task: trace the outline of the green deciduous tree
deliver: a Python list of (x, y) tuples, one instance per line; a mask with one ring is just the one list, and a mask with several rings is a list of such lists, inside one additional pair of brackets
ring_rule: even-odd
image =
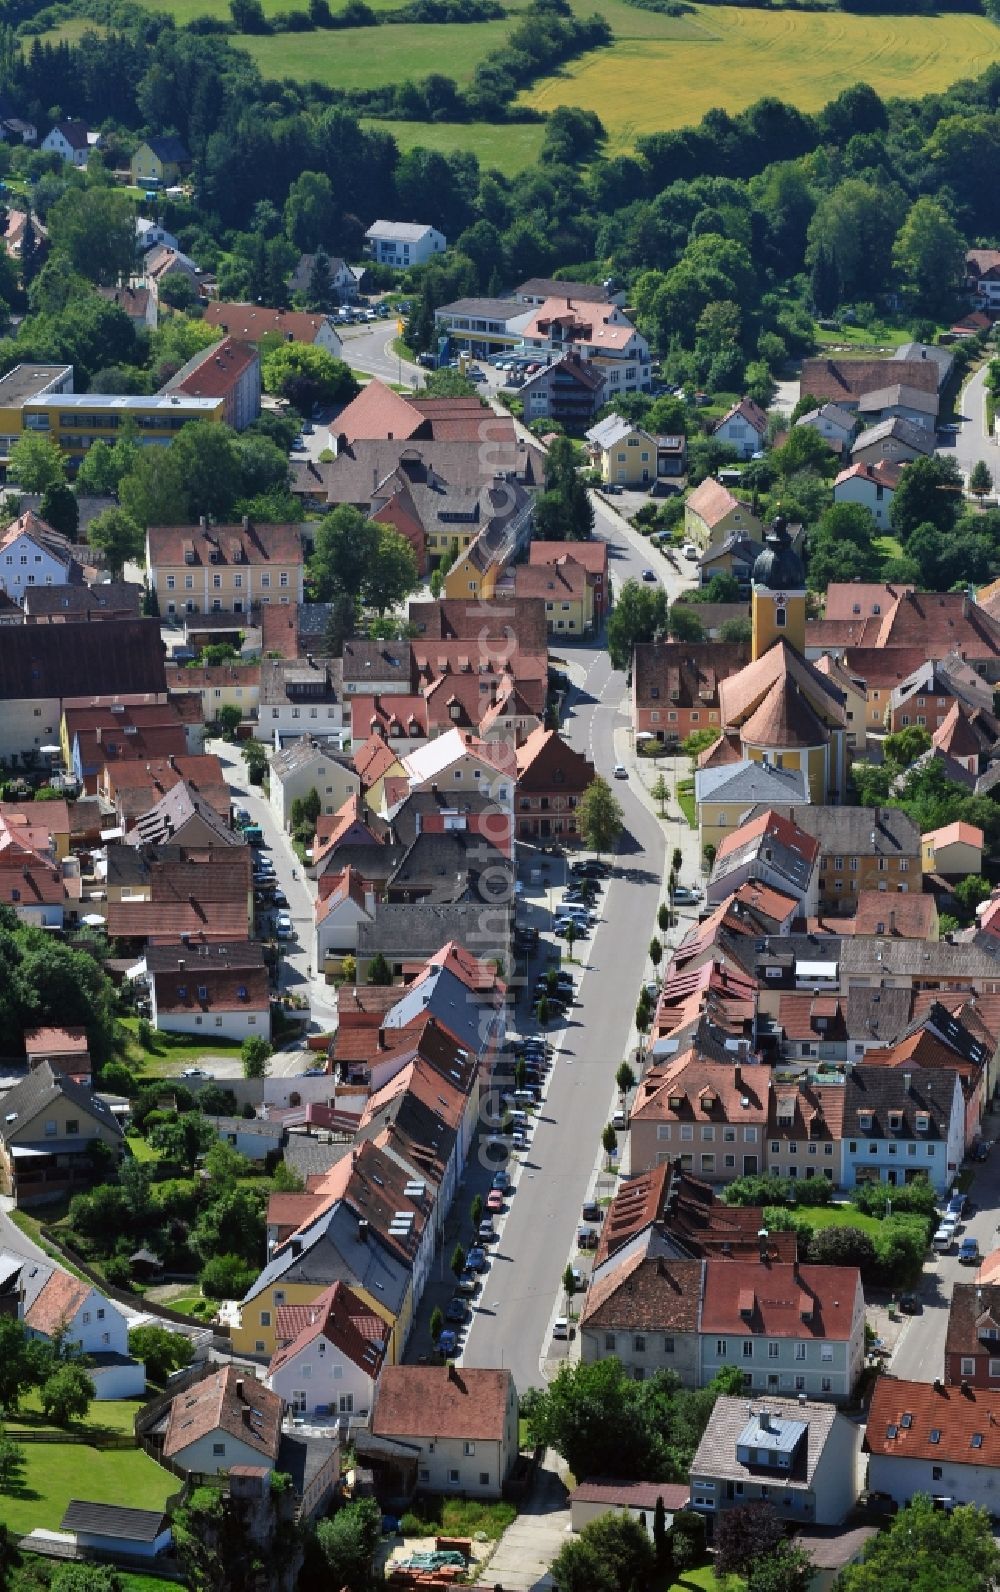
[(697, 642), (705, 640), (704, 628), (695, 606), (683, 603), (675, 603), (670, 607), (667, 625), (668, 634), (676, 641)]
[(381, 952), (377, 952), (369, 964), (366, 980), (368, 984), (375, 986), (389, 986), (392, 982), (391, 970), (385, 958)]
[(664, 634), (667, 626), (668, 609), (666, 593), (660, 586), (654, 587), (630, 580), (625, 582), (619, 592), (607, 626), (607, 645), (612, 664), (615, 668), (624, 670), (630, 667), (634, 647), (637, 643), (655, 640)]
[(965, 277), (966, 241), (945, 208), (930, 197), (922, 196), (913, 203), (895, 239), (892, 254), (893, 265), (900, 274), (904, 296), (914, 311), (932, 318), (949, 315), (954, 309)]
[(580, 800), (577, 811), (577, 820), (580, 833), (587, 847), (598, 854), (613, 851), (617, 843), (623, 827), (623, 815), (621, 806), (615, 797), (608, 782), (598, 776), (588, 786)]
[(950, 1592), (985, 1592), (1000, 1574), (1000, 1556), (986, 1511), (971, 1506), (961, 1507), (950, 1514), (935, 1509), (929, 1497), (918, 1495), (868, 1544), (861, 1563), (844, 1568), (837, 1583), (841, 1592), (938, 1592), (946, 1586)]
[(130, 1330), (128, 1339), (130, 1355), (144, 1364), (147, 1378), (154, 1383), (164, 1383), (171, 1374), (189, 1364), (192, 1356), (192, 1346), (189, 1340), (183, 1333), (170, 1331), (165, 1328), (154, 1325), (136, 1327)]
[(215, 1141), (217, 1136), (210, 1122), (197, 1111), (189, 1111), (154, 1127), (149, 1136), (149, 1142), (167, 1158), (192, 1173), (199, 1159)]
[(241, 1046), (241, 1059), (244, 1077), (248, 1079), (258, 1079), (266, 1077), (268, 1061), (272, 1053), (272, 1048), (268, 1040), (259, 1034), (245, 1038)]
[(26, 493), (43, 494), (54, 485), (65, 482), (66, 473), (64, 456), (56, 444), (48, 437), (29, 433), (21, 436), (11, 449), (8, 474), (11, 481), (16, 482)]
[(975, 496), (981, 499), (990, 493), (993, 487), (993, 476), (985, 460), (978, 460), (970, 472), (969, 483), (969, 490)]
[(18, 1318), (0, 1317), (0, 1412), (9, 1415), (17, 1412), (22, 1397), (40, 1381), (45, 1361), (39, 1352), (43, 1346), (29, 1339), (22, 1322)]
[(316, 405), (345, 404), (358, 394), (359, 385), (347, 364), (319, 346), (296, 342), (283, 342), (265, 353), (262, 359), (262, 380), (267, 392), (282, 396), (303, 415), (309, 415)]
[(114, 286), (128, 279), (135, 261), (135, 208), (128, 196), (113, 189), (96, 188), (91, 184), (87, 188), (70, 188), (49, 212), (47, 223), (54, 251), (68, 260), (72, 269), (97, 285)]
[(86, 1416), (95, 1393), (93, 1380), (81, 1364), (75, 1361), (59, 1362), (43, 1383), (40, 1390), (40, 1403), (45, 1416), (56, 1425), (67, 1426), (74, 1419), (82, 1419)]
[[(651, 1584), (656, 1566), (655, 1554), (645, 1527), (638, 1521), (625, 1514), (609, 1512), (584, 1526), (577, 1539), (563, 1548), (552, 1565), (553, 1578), (560, 1592), (630, 1592), (645, 1592)], [(583, 1553), (567, 1551), (583, 1548)]]
[(54, 529), (71, 540), (75, 540), (79, 523), (79, 510), (75, 492), (64, 482), (53, 482), (43, 493), (40, 509), (40, 517)]
[(908, 550), (911, 537), (918, 527), (928, 524), (944, 536), (951, 531), (962, 502), (963, 478), (956, 461), (952, 457), (933, 455), (914, 460), (907, 466), (894, 493), (890, 513), (891, 529)]
[(342, 1508), (332, 1518), (319, 1522), (316, 1533), (317, 1541), (326, 1564), (330, 1583), (345, 1588), (350, 1592), (368, 1592), (372, 1579), (374, 1558), (381, 1536), (381, 1510), (375, 1499), (361, 1499)]
[(141, 561), (144, 556), (144, 533), (139, 524), (122, 509), (110, 508), (95, 516), (87, 528), (87, 538), (90, 545), (104, 552), (110, 573), (118, 578), (121, 574), (125, 563)]
[(200, 1285), (205, 1298), (217, 1300), (238, 1299), (243, 1297), (259, 1273), (259, 1264), (250, 1262), (235, 1254), (227, 1254), (213, 1257), (205, 1263), (199, 1275)]
[(304, 171), (291, 183), (284, 209), (285, 229), (294, 245), (303, 252), (313, 252), (332, 236), (335, 214), (332, 184), (326, 174), (313, 171)]

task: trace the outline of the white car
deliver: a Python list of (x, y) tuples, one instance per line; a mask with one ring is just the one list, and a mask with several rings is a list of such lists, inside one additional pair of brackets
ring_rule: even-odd
[(626, 767), (620, 763), (615, 763), (612, 776), (616, 779), (628, 779), (628, 774)]
[(276, 920), (276, 933), (279, 938), (291, 938), (293, 931), (293, 927), (290, 915), (286, 913), (279, 913)]
[(569, 1325), (568, 1318), (564, 1316), (560, 1316), (556, 1318), (553, 1328), (553, 1339), (568, 1340), (569, 1336)]
[(682, 550), (683, 556), (688, 559), (696, 559), (698, 556), (698, 550), (695, 544), (688, 542), (683, 545)]

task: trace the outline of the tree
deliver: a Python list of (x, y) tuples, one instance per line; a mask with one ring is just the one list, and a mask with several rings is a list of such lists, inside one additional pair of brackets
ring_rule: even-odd
[(484, 1203), (481, 1195), (477, 1193), (473, 1198), (470, 1207), (470, 1219), (474, 1230), (477, 1230), (483, 1219), (484, 1213)]
[(268, 769), (268, 760), (266, 750), (262, 743), (251, 738), (243, 742), (241, 746), (241, 754), (246, 765), (248, 778), (251, 784), (260, 786)]
[(749, 618), (741, 617), (734, 617), (724, 621), (719, 630), (719, 639), (723, 642), (736, 645), (746, 645), (750, 643), (752, 636), (752, 626)]
[(659, 939), (654, 936), (649, 945), (649, 956), (654, 968), (658, 967), (662, 959), (663, 949), (662, 944)]
[(716, 1568), (719, 1575), (739, 1574), (746, 1575), (755, 1561), (772, 1552), (784, 1538), (783, 1524), (772, 1505), (764, 1500), (756, 1500), (722, 1511), (716, 1523)]
[(574, 962), (573, 950), (578, 933), (575, 922), (570, 918), (566, 923), (563, 935), (567, 948), (568, 959)]
[(968, 917), (973, 917), (977, 907), (991, 896), (991, 886), (989, 881), (978, 875), (968, 875), (952, 887), (952, 893)]
[(466, 1252), (460, 1243), (456, 1243), (450, 1262), (450, 1268), (457, 1279), (461, 1276), (465, 1269), (466, 1263)]
[(657, 925), (661, 933), (666, 933), (672, 924), (671, 908), (665, 903), (661, 903), (657, 915)]
[(617, 1069), (615, 1078), (616, 1086), (623, 1097), (635, 1086), (636, 1080), (635, 1073), (627, 1061), (623, 1061)]
[(908, 768), (929, 749), (932, 743), (930, 734), (923, 725), (911, 725), (885, 736), (883, 743), (883, 754), (885, 761), (900, 770)]
[(721, 734), (721, 730), (706, 727), (692, 732), (686, 737), (682, 744), (682, 750), (695, 762), (702, 753), (715, 744)]
[(40, 507), (40, 517), (54, 529), (71, 541), (75, 540), (79, 523), (79, 511), (75, 492), (64, 482), (54, 482), (45, 490)]
[[(0, 1431), (0, 1492), (12, 1490), (19, 1478), (24, 1464), (24, 1452), (20, 1445)], [(0, 1572), (2, 1572), (2, 1558), (0, 1558)], [(4, 1583), (0, 1574), (0, 1588)]]
[(623, 815), (621, 806), (607, 782), (598, 775), (585, 790), (578, 805), (577, 818), (580, 833), (587, 847), (599, 854), (612, 851), (616, 846), (623, 827)]
[(361, 590), (362, 600), (380, 615), (402, 603), (419, 585), (419, 571), (416, 558), (411, 545), (399, 532), (388, 526), (378, 526), (374, 554), (366, 571)]
[(382, 952), (377, 952), (369, 964), (367, 975), (367, 984), (374, 986), (389, 986), (392, 982), (391, 970)]
[(148, 1325), (132, 1328), (128, 1335), (129, 1353), (144, 1364), (147, 1379), (155, 1383), (163, 1384), (171, 1374), (189, 1364), (192, 1356), (192, 1345), (186, 1335), (155, 1325)]
[(908, 550), (911, 537), (918, 527), (928, 524), (945, 537), (952, 529), (962, 500), (963, 478), (959, 467), (953, 458), (939, 454), (914, 460), (907, 465), (893, 494), (890, 517), (893, 532)]
[(435, 1307), (430, 1317), (429, 1328), (431, 1338), (434, 1343), (437, 1344), (444, 1329), (444, 1315), (440, 1307)]
[(221, 1255), (235, 1256), (248, 1263), (252, 1263), (261, 1250), (264, 1238), (262, 1211), (263, 1192), (232, 1184), (222, 1189), (212, 1201), (201, 1209), (190, 1231), (189, 1244), (204, 1262)]
[(931, 198), (924, 196), (914, 201), (895, 240), (892, 253), (893, 265), (902, 277), (903, 292), (908, 304), (914, 311), (932, 318), (949, 315), (955, 308), (964, 279), (966, 242), (947, 210)]
[(661, 770), (651, 789), (651, 795), (659, 803), (661, 819), (665, 816), (665, 805), (669, 797), (669, 786)]
[(569, 1306), (577, 1290), (577, 1284), (572, 1265), (567, 1264), (562, 1275), (561, 1284), (568, 1306)]
[(87, 539), (91, 546), (103, 551), (110, 571), (114, 577), (119, 578), (126, 562), (138, 562), (144, 559), (144, 534), (138, 523), (120, 508), (110, 508), (93, 518), (87, 529)]
[(375, 1499), (365, 1498), (342, 1507), (334, 1516), (318, 1524), (316, 1536), (327, 1567), (330, 1585), (347, 1588), (351, 1592), (366, 1592), (371, 1583), (373, 1562), (381, 1536), (381, 1510)]
[(748, 1592), (807, 1592), (815, 1574), (814, 1561), (804, 1549), (784, 1540), (770, 1553), (758, 1560), (750, 1567), (747, 1584)]
[(669, 1536), (671, 1557), (675, 1573), (680, 1576), (700, 1563), (705, 1553), (705, 1521), (702, 1515), (693, 1511), (684, 1510), (674, 1515)]
[(284, 397), (300, 414), (309, 415), (317, 405), (346, 405), (361, 389), (348, 365), (320, 346), (294, 342), (283, 342), (265, 353), (262, 359), (262, 381), (267, 392)]
[(54, 253), (65, 256), (74, 271), (99, 286), (114, 286), (129, 279), (135, 260), (135, 207), (125, 194), (111, 188), (101, 189), (91, 183), (85, 188), (69, 188), (49, 212), (47, 224)]
[(666, 630), (668, 615), (667, 597), (664, 589), (628, 579), (621, 588), (607, 625), (607, 647), (613, 667), (626, 671), (630, 666), (635, 644), (656, 640)]
[(684, 603), (675, 603), (670, 609), (667, 624), (668, 634), (675, 640), (689, 642), (699, 642), (705, 639), (704, 627), (695, 607)]
[[(563, 1548), (552, 1566), (553, 1578), (560, 1592), (611, 1592), (645, 1592), (651, 1582), (656, 1566), (654, 1551), (644, 1525), (629, 1516), (610, 1512), (585, 1525), (577, 1539)], [(583, 1553), (567, 1553), (568, 1548), (583, 1548)]]
[(78, 1361), (61, 1361), (43, 1383), (40, 1390), (40, 1401), (45, 1417), (58, 1426), (68, 1426), (71, 1420), (85, 1418), (96, 1392), (93, 1380)]
[(665, 1505), (662, 1496), (658, 1496), (655, 1504), (653, 1527), (653, 1543), (657, 1569), (665, 1573), (670, 1565), (670, 1546), (667, 1533)]
[(213, 1127), (199, 1112), (190, 1111), (155, 1126), (149, 1136), (150, 1144), (189, 1173), (193, 1173), (198, 1160), (215, 1141), (217, 1136)]
[(243, 1297), (257, 1276), (259, 1267), (235, 1254), (226, 1254), (213, 1257), (205, 1263), (199, 1275), (199, 1280), (203, 1295), (208, 1299), (220, 1300), (239, 1299)]
[(328, 601), (341, 596), (355, 606), (359, 603), (364, 579), (376, 553), (379, 527), (351, 505), (340, 505), (322, 519), (315, 533), (314, 550), (308, 565), (308, 575), (317, 601)]
[(537, 1023), (540, 1027), (545, 1027), (549, 1020), (550, 1011), (548, 999), (543, 993), (535, 1004), (535, 1016)]
[(261, 1079), (267, 1076), (267, 1064), (273, 1050), (268, 1040), (261, 1035), (253, 1035), (244, 1039), (241, 1046), (241, 1059), (244, 1077), (248, 1079)]
[(306, 293), (307, 307), (311, 310), (324, 312), (329, 309), (332, 294), (330, 258), (323, 249), (319, 248), (314, 255), (310, 270)]
[(59, 447), (48, 437), (38, 434), (26, 433), (21, 436), (11, 449), (8, 473), (9, 479), (17, 483), (25, 492), (33, 494), (44, 494), (51, 486), (65, 482), (65, 459)]
[(551, 1575), (558, 1592), (616, 1592), (617, 1584), (613, 1569), (600, 1556), (596, 1548), (586, 1541), (582, 1532), (579, 1537), (566, 1542), (551, 1565)]
[(978, 460), (970, 472), (969, 483), (969, 491), (980, 500), (991, 492), (993, 485), (993, 476), (988, 466), (984, 460)]
[(39, 1356), (39, 1346), (29, 1340), (21, 1321), (11, 1317), (0, 1317), (0, 1411), (8, 1415), (16, 1413), (23, 1395), (40, 1380), (42, 1366)]
[[(313, 171), (302, 171), (290, 186), (284, 209), (285, 229), (290, 239), (301, 252), (312, 252), (331, 237), (334, 226), (335, 212), (332, 183), (325, 174)], [(329, 273), (326, 282), (329, 288)]]
[(78, 468), (76, 479), (77, 491), (83, 496), (110, 496), (116, 492), (120, 478), (114, 459), (113, 449), (101, 439), (96, 439), (88, 448)]
[(601, 1141), (602, 1147), (609, 1160), (614, 1156), (617, 1150), (617, 1133), (612, 1123), (607, 1123), (603, 1131)]
[(949, 1592), (984, 1592), (1000, 1575), (1000, 1557), (986, 1511), (972, 1506), (957, 1507), (951, 1514), (935, 1509), (929, 1497), (917, 1494), (867, 1546), (862, 1563), (845, 1567), (838, 1581), (839, 1592), (937, 1592), (946, 1586)]
[(243, 717), (241, 709), (235, 704), (222, 704), (216, 712), (216, 723), (220, 732), (225, 740), (230, 741), (234, 739)]

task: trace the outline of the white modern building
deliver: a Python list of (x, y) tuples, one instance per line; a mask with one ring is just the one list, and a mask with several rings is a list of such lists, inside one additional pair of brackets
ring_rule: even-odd
[(366, 237), (370, 254), (376, 263), (404, 269), (423, 264), (435, 254), (443, 253), (448, 244), (445, 236), (430, 225), (378, 219), (367, 229)]

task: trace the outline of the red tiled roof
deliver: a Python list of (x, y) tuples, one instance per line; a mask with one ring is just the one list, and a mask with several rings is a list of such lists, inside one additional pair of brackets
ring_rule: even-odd
[(361, 391), (341, 412), (331, 424), (331, 430), (337, 437), (344, 436), (349, 444), (362, 440), (391, 439), (405, 440), (413, 437), (422, 424), (424, 417), (412, 402), (390, 388), (376, 377), (364, 386)]
[(163, 1446), (164, 1458), (171, 1458), (201, 1439), (217, 1431), (239, 1440), (275, 1461), (280, 1443), (283, 1401), (250, 1374), (235, 1366), (221, 1367), (200, 1382), (177, 1394), (171, 1403)]
[(651, 1067), (640, 1084), (632, 1110), (632, 1120), (662, 1122), (673, 1121), (736, 1122), (761, 1125), (766, 1119), (768, 1089), (771, 1079), (771, 1068), (763, 1066), (735, 1068), (731, 1065), (704, 1061), (689, 1051), (665, 1065)]
[(298, 566), (304, 561), (298, 524), (258, 524), (250, 521), (249, 524), (213, 524), (210, 529), (195, 525), (155, 525), (147, 528), (150, 567), (185, 566), (190, 551), (192, 568), (207, 567), (214, 563), (220, 566), (257, 567), (279, 564)]
[(56, 1269), (42, 1288), (25, 1316), (26, 1325), (44, 1337), (51, 1338), (68, 1324), (93, 1290), (92, 1283)]
[(808, 861), (813, 861), (819, 852), (819, 842), (803, 830), (792, 820), (780, 816), (769, 810), (724, 838), (718, 849), (717, 860), (725, 858), (735, 851), (741, 850), (752, 840), (769, 836), (802, 855)]
[(579, 1483), (570, 1494), (569, 1503), (597, 1503), (609, 1509), (640, 1509), (653, 1512), (660, 1500), (667, 1514), (685, 1509), (690, 1497), (689, 1485), (639, 1481), (627, 1482), (597, 1478)]
[(396, 1365), (384, 1368), (380, 1381), (370, 1427), (374, 1435), (389, 1438), (410, 1438), (428, 1436), (443, 1439), (502, 1441), (505, 1433), (508, 1403), (512, 1393), (512, 1379), (510, 1371), (464, 1367)]
[(608, 543), (599, 539), (593, 539), (588, 541), (561, 542), (533, 541), (529, 546), (529, 565), (549, 565), (569, 558), (581, 565), (593, 575), (606, 576), (608, 568)]
[(755, 521), (751, 509), (739, 500), (724, 486), (712, 477), (707, 477), (690, 495), (686, 501), (685, 507), (698, 515), (710, 529), (726, 517), (732, 510), (741, 508), (746, 512), (748, 523)]
[(321, 314), (315, 315), (302, 312), (267, 308), (259, 305), (211, 300), (205, 306), (203, 319), (206, 324), (219, 328), (237, 339), (257, 344), (266, 334), (279, 334), (282, 338), (312, 344), (329, 317)]
[(377, 1380), (384, 1359), (388, 1338), (388, 1329), (384, 1320), (368, 1307), (345, 1283), (337, 1281), (308, 1305), (281, 1306), (277, 1313), (276, 1336), (281, 1345), (272, 1357), (268, 1370), (270, 1376), (294, 1359), (311, 1343), (321, 1335), (373, 1380)]
[(826, 401), (851, 400), (894, 383), (901, 383), (925, 392), (937, 392), (939, 368), (936, 360), (854, 359), (834, 359), (827, 356), (803, 360), (800, 382), (800, 394)]
[(37, 1054), (84, 1055), (88, 1053), (89, 1046), (85, 1028), (77, 1026), (65, 1027), (39, 1027), (25, 1030), (24, 1037), (25, 1052), (29, 1057)]
[[(864, 1447), (868, 1453), (945, 1464), (968, 1464), (995, 1470), (1000, 1466), (1000, 1390), (949, 1387), (940, 1382), (930, 1383), (900, 1380), (884, 1375), (876, 1383), (869, 1408)], [(981, 1439), (974, 1448), (972, 1439)]]
[(891, 896), (876, 890), (865, 890), (858, 893), (854, 927), (854, 933), (863, 934), (895, 935), (917, 939), (931, 939), (936, 913), (933, 896), (913, 893), (895, 893)]
[(170, 384), (169, 391), (182, 392), (192, 397), (215, 398), (225, 397), (238, 383), (248, 369), (259, 360), (258, 350), (252, 343), (239, 341), (228, 336), (210, 347), (201, 363), (186, 377)]
[(818, 1338), (845, 1341), (851, 1337), (855, 1303), (860, 1286), (858, 1268), (757, 1262), (717, 1258), (707, 1260), (700, 1327), (705, 1333), (758, 1333), (773, 1338)]

